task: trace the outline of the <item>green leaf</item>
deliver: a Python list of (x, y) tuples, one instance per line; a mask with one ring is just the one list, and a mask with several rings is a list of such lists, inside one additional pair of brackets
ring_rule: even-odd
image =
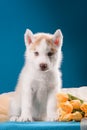
[(68, 94), (68, 96), (70, 101), (73, 100), (80, 100), (81, 103), (85, 102), (81, 99), (79, 99), (79, 98), (74, 96), (70, 94)]

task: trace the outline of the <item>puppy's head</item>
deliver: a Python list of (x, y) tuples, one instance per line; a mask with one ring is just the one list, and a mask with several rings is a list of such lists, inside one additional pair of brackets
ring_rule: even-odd
[(60, 67), (60, 63), (62, 58), (61, 55), (61, 50), (63, 39), (62, 33), (61, 30), (58, 29), (52, 36), (52, 34), (42, 33), (33, 34), (29, 29), (27, 29), (24, 36), (26, 48), (26, 62), (30, 63), (34, 68), (40, 71), (47, 71), (53, 69), (55, 67)]

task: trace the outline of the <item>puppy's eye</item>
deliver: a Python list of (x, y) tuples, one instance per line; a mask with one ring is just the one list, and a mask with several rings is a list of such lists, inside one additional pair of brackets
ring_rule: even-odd
[(35, 56), (38, 56), (40, 54), (38, 52), (34, 52)]
[(53, 55), (53, 52), (47, 52), (49, 53), (46, 55), (51, 56)]

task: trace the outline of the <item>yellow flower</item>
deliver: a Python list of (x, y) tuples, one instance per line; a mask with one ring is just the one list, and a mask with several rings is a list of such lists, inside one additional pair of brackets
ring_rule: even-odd
[(59, 121), (71, 121), (72, 119), (72, 113), (67, 113), (69, 114), (65, 113), (67, 114), (62, 115), (59, 117)]
[(61, 103), (60, 102), (60, 106), (64, 112), (65, 111), (67, 113), (71, 113), (73, 111), (73, 107), (68, 100), (67, 102)]
[(87, 113), (87, 103), (85, 101), (80, 107), (80, 108), (82, 111)]
[(72, 113), (72, 119), (76, 121), (81, 121), (82, 117), (82, 114), (80, 112), (76, 111), (75, 113)]
[(71, 100), (70, 102), (73, 107), (73, 109), (80, 109), (81, 104), (80, 100)]
[(58, 93), (56, 96), (59, 103), (61, 102), (65, 102), (68, 101), (68, 95), (65, 93)]

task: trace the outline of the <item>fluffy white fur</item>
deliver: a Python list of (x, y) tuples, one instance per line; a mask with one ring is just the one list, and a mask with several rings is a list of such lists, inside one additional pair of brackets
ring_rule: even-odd
[[(25, 40), (26, 49), (25, 56), (25, 64), (20, 74), (17, 86), (16, 85), (15, 95), (12, 99), (10, 105), (10, 121), (33, 121), (37, 120), (46, 121), (53, 121), (57, 119), (56, 106), (56, 93), (60, 91), (62, 84), (60, 68), (62, 58), (62, 54), (61, 50), (63, 38), (62, 34), (60, 30), (58, 30), (52, 35), (53, 34), (40, 33), (34, 34), (29, 30), (27, 29), (24, 36)], [(36, 47), (36, 51), (40, 52), (39, 53), (39, 56), (35, 57), (34, 55), (34, 51), (30, 50), (31, 45), (35, 42), (35, 37), (39, 37), (42, 35), (48, 36), (52, 37), (53, 42), (55, 45), (54, 41), (58, 38), (59, 38), (59, 44), (54, 46), (57, 50), (57, 52), (53, 55), (51, 59), (46, 55), (50, 50), (51, 48), (52, 47), (47, 44), (45, 39), (42, 39), (38, 45)], [(39, 66), (40, 64), (41, 63), (46, 63), (48, 67), (49, 68), (45, 71), (41, 71)]]

